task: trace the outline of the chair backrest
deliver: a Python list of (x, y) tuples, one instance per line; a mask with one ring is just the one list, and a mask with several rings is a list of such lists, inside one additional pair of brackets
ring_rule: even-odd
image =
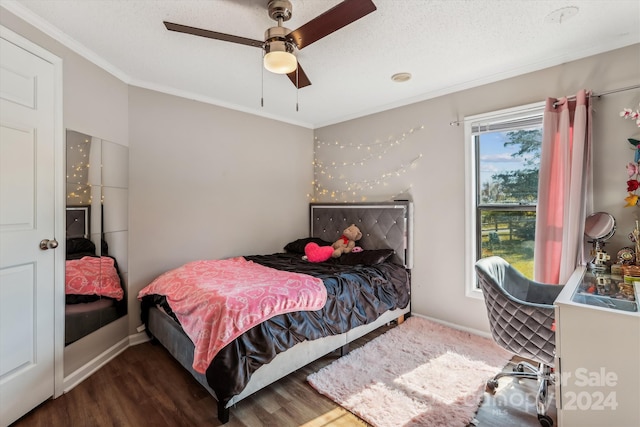
[(478, 261), (475, 266), (479, 282), (482, 289), (489, 319), (490, 327), (494, 340), (501, 346), (511, 352), (525, 358), (549, 365), (553, 365), (555, 348), (555, 333), (553, 329), (554, 317), (554, 309), (552, 305), (546, 305), (527, 302), (515, 297), (505, 289), (505, 280), (509, 279), (508, 269), (512, 267), (503, 259), (499, 257), (488, 257)]

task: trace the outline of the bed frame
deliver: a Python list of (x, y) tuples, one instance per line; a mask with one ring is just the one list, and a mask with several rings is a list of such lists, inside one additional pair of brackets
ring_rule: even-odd
[[(310, 204), (310, 226), (311, 236), (323, 238), (328, 241), (335, 241), (342, 235), (342, 231), (353, 222), (363, 231), (363, 238), (356, 243), (365, 249), (391, 248), (395, 250), (396, 261), (409, 269), (413, 266), (412, 241), (413, 204), (405, 200), (396, 202), (357, 204), (326, 204), (314, 203)], [(225, 405), (218, 401), (218, 418), (223, 424), (229, 421), (229, 408), (248, 396), (315, 360), (338, 349), (342, 349), (344, 354), (348, 349), (349, 343), (382, 326), (396, 320), (400, 323), (410, 311), (410, 303), (406, 308), (388, 311), (372, 323), (358, 327), (339, 335), (330, 336), (311, 341), (305, 341), (278, 355), (269, 363), (255, 371), (247, 385), (241, 393), (235, 396)], [(192, 368), (194, 345), (178, 325), (166, 314), (152, 307), (149, 311), (148, 325), (149, 331), (195, 378), (201, 384), (217, 399), (215, 393), (209, 386), (205, 375), (197, 372)]]

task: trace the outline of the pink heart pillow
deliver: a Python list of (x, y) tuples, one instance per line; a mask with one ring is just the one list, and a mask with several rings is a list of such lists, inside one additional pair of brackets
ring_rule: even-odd
[(310, 242), (305, 247), (305, 254), (309, 262), (323, 262), (329, 259), (332, 255), (334, 250), (332, 246), (320, 246), (316, 243)]

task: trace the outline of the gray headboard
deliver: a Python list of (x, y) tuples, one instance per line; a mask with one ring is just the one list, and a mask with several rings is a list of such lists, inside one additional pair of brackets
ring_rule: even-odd
[(361, 231), (364, 237), (355, 243), (365, 249), (377, 249), (390, 248), (395, 250), (395, 261), (410, 269), (413, 265), (413, 222), (413, 204), (407, 200), (381, 203), (310, 203), (310, 235), (331, 242), (336, 241), (350, 224), (355, 224)]
[(75, 207), (66, 207), (66, 238), (82, 237), (89, 238), (89, 220), (90, 206), (79, 206)]

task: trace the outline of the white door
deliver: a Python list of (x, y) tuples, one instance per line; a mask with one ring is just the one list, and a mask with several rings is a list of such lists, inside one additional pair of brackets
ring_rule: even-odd
[(54, 272), (56, 251), (51, 248), (56, 242), (41, 245), (41, 240), (55, 240), (55, 178), (56, 86), (54, 65), (7, 40), (5, 31), (0, 41), (0, 426), (9, 424), (54, 394)]

